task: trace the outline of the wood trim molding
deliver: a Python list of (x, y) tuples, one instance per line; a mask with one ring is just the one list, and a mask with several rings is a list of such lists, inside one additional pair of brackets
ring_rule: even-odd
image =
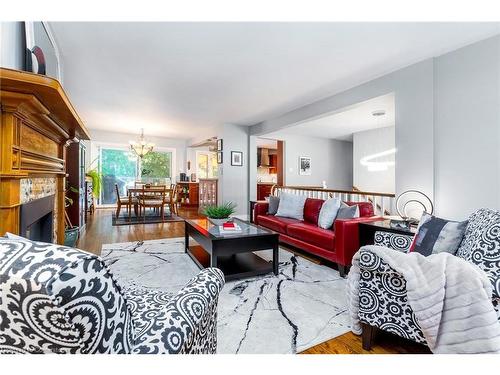
[(90, 135), (66, 94), (60, 83), (55, 79), (46, 76), (4, 68), (0, 68), (0, 87), (5, 91), (18, 93), (33, 94), (45, 106), (54, 122), (60, 125), (68, 134), (72, 134), (79, 139), (90, 140)]
[(55, 242), (62, 244), (64, 240), (64, 214), (66, 167), (66, 147), (75, 140), (90, 139), (89, 134), (58, 81), (51, 78), (35, 74), (0, 68), (0, 107), (1, 111), (0, 134), (0, 236), (6, 232), (19, 233), (19, 220), (21, 200), (21, 179), (26, 178), (55, 177), (56, 181), (56, 198), (54, 210), (56, 233)]

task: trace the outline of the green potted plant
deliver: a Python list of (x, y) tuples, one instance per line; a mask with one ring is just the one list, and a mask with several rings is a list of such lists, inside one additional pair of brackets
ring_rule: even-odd
[(215, 223), (224, 222), (234, 213), (237, 205), (232, 202), (227, 202), (220, 205), (213, 205), (205, 207), (202, 213), (208, 217), (211, 221)]
[[(98, 167), (99, 166), (97, 166), (90, 169), (86, 172), (86, 176), (90, 177), (92, 180), (92, 192), (93, 196), (97, 199), (100, 195), (102, 184), (103, 175), (99, 172)], [(98, 158), (96, 158), (90, 163), (90, 167), (91, 166), (95, 165), (98, 160)]]
[[(79, 226), (73, 226), (70, 221), (67, 213), (65, 210), (65, 230), (64, 245), (70, 247), (75, 247), (78, 239), (79, 230)], [(65, 198), (65, 208), (70, 207), (73, 203), (73, 199), (68, 196), (68, 193), (72, 192), (75, 193), (79, 193), (79, 190), (74, 187), (70, 186), (66, 191)]]
[(100, 194), (102, 185), (102, 174), (98, 172), (97, 168), (95, 168), (88, 171), (87, 171), (86, 175), (92, 179), (92, 193), (96, 199), (97, 198), (101, 195)]

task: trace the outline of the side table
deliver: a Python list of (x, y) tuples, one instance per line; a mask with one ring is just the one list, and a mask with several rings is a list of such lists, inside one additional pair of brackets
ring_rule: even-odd
[(399, 229), (391, 228), (390, 224), (390, 220), (382, 220), (371, 222), (359, 223), (359, 242), (360, 246), (371, 245), (375, 244), (387, 246), (406, 253), (409, 249), (413, 238), (416, 233), (416, 227), (410, 227), (410, 229)]
[(268, 201), (264, 200), (250, 200), (249, 202), (250, 208), (249, 217), (249, 221), (250, 223), (254, 223), (254, 208), (255, 204), (260, 203), (265, 203)]

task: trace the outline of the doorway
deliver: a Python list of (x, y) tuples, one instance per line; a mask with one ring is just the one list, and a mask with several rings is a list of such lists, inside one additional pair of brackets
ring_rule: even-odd
[(257, 200), (263, 200), (269, 196), (271, 192), (272, 186), (277, 185), (283, 186), (284, 178), (283, 168), (284, 164), (283, 155), (284, 142), (280, 140), (259, 137), (256, 139), (257, 153), (257, 172), (257, 185), (256, 189), (257, 193)]

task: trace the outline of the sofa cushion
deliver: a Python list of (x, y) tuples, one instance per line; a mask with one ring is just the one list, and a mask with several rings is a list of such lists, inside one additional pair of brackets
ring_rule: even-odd
[(276, 216), (291, 218), (299, 220), (303, 220), (304, 208), (305, 202), (307, 197), (303, 195), (299, 195), (288, 193), (282, 193), (280, 196), (280, 200)]
[(419, 253), (425, 256), (442, 252), (447, 252), (455, 255), (463, 237), (464, 232), (467, 225), (467, 221), (459, 222), (442, 219), (424, 212), (420, 220), (417, 231), (411, 246), (411, 250)]
[(307, 222), (317, 225), (320, 211), (324, 202), (325, 201), (321, 199), (307, 198), (305, 202), (304, 209), (304, 221)]
[(464, 236), (457, 252), (458, 256), (476, 265), (484, 271), (485, 271), (492, 283), (494, 289), (497, 294), (500, 287), (500, 282), (498, 278), (500, 274), (500, 212), (489, 209), (481, 209), (470, 215)]
[(339, 210), (341, 201), (340, 199), (335, 197), (336, 198), (330, 198), (324, 202), (321, 208), (318, 219), (318, 226), (324, 229), (329, 229), (332, 227)]
[(336, 219), (352, 219), (359, 218), (360, 216), (360, 210), (358, 205), (354, 205), (350, 206), (345, 204), (346, 203), (342, 203), (339, 209), (337, 214)]
[(359, 217), (370, 217), (375, 215), (372, 203), (368, 202), (350, 202), (348, 201), (344, 203), (350, 206), (357, 205), (359, 208)]
[(279, 205), (280, 199), (279, 197), (270, 195), (268, 198), (268, 202), (269, 204), (267, 213), (271, 215), (275, 215), (277, 213)]
[(287, 225), (291, 224), (300, 223), (301, 221), (294, 219), (281, 217), (270, 215), (259, 215), (257, 219), (258, 224), (277, 232), (281, 233), (286, 234), (286, 229)]
[(334, 251), (334, 245), (335, 233), (331, 230), (324, 229), (320, 228), (313, 224), (305, 222), (299, 223), (291, 224), (286, 227), (287, 234), (290, 236), (309, 243), (327, 250)]

